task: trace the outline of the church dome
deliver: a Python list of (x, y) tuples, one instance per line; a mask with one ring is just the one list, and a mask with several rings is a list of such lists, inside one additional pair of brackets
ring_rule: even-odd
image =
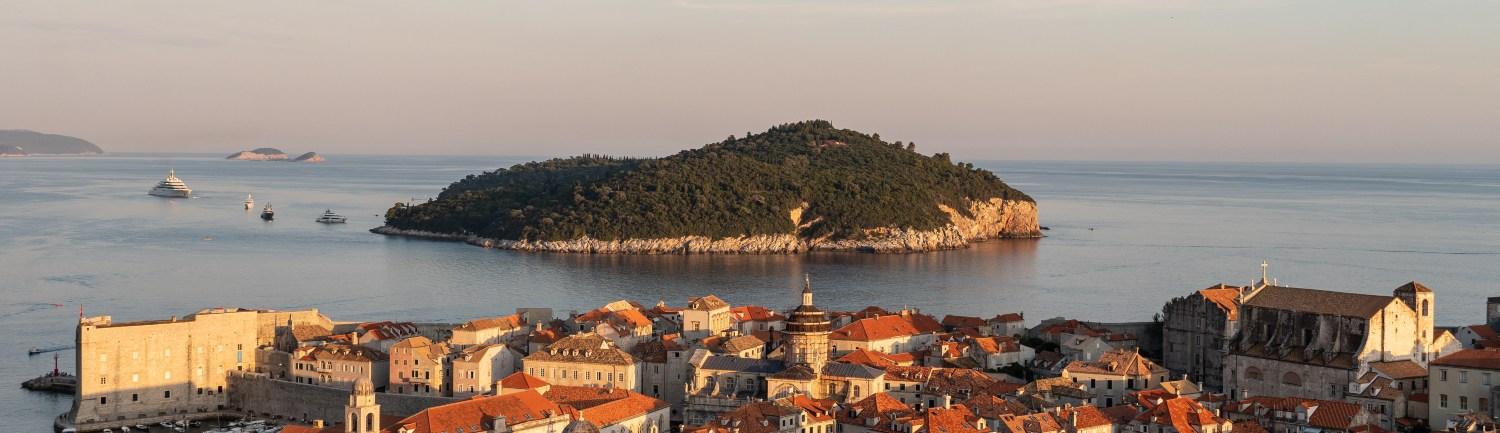
[(359, 377), (354, 383), (352, 392), (356, 395), (373, 395), (375, 391), (374, 386), (371, 380), (365, 377)]

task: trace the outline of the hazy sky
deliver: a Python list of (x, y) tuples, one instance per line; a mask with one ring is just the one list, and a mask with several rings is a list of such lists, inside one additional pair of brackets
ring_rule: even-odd
[(291, 152), (552, 155), (583, 153), (657, 155), (790, 121), (818, 118), (965, 159), (1053, 159), (1500, 162), (1500, 2), (1492, 1), (977, 0), (969, 1), (714, 0), (524, 1), (270, 1), (96, 2), (0, 0), (0, 129), (23, 128), (81, 136), (114, 151), (224, 152), (269, 145)]

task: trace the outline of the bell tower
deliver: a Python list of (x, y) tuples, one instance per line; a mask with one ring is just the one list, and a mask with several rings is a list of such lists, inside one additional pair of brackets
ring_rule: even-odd
[(829, 353), (829, 336), (832, 330), (828, 314), (813, 304), (813, 294), (810, 284), (810, 277), (805, 276), (805, 283), (801, 295), (801, 304), (793, 310), (784, 330), (788, 337), (785, 361), (789, 364), (805, 364), (812, 368), (814, 372), (820, 372), (828, 360)]
[(1417, 336), (1424, 347), (1430, 347), (1434, 337), (1434, 327), (1435, 305), (1434, 292), (1420, 283), (1412, 281), (1394, 290), (1394, 296), (1400, 299), (1416, 313), (1416, 322)]
[(355, 381), (346, 408), (344, 433), (373, 433), (380, 431), (380, 407), (375, 401), (375, 393), (373, 383), (367, 378), (361, 377)]

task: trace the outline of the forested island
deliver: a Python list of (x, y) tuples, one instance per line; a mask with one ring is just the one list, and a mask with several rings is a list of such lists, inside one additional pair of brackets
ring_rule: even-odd
[(775, 126), (764, 132), (735, 137), (661, 158), (620, 158), (590, 155), (522, 164), (464, 178), (448, 186), (432, 201), (413, 205), (398, 203), (386, 212), (386, 224), (373, 232), (463, 240), (482, 246), (525, 250), (606, 253), (793, 253), (814, 250), (898, 252), (959, 248), (983, 239), (1040, 236), (1034, 199), (1002, 182), (995, 174), (966, 163), (952, 163), (948, 154), (921, 155), (912, 144), (883, 142), (879, 136), (834, 127), (830, 122), (817, 120)]
[(93, 143), (79, 138), (63, 135), (43, 133), (29, 130), (0, 130), (0, 155), (9, 156), (44, 155), (72, 155), (95, 154), (103, 153), (102, 149)]

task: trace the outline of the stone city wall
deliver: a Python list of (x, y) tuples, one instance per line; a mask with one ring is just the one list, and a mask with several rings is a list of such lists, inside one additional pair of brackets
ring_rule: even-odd
[[(264, 417), (278, 416), (290, 419), (308, 421), (320, 419), (331, 425), (342, 421), (350, 389), (328, 387), (271, 379), (263, 374), (231, 372), (229, 378), (228, 407), (238, 411)], [(381, 416), (409, 416), (426, 408), (456, 402), (460, 399), (441, 397), (430, 397), (377, 393), (375, 402), (381, 406)]]

